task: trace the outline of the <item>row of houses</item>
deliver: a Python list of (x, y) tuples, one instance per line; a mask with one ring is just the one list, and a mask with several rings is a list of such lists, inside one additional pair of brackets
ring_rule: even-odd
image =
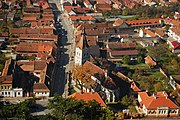
[(36, 0), (38, 1), (34, 1), (26, 0), (26, 7), (23, 8), (23, 14), (21, 19), (15, 22), (16, 26), (28, 24), (28, 28), (27, 26), (13, 28), (9, 28), (8, 36), (6, 37), (10, 39), (6, 42), (12, 42), (15, 44), (11, 46), (11, 51), (16, 57), (12, 59), (7, 60), (5, 64), (1, 75), (0, 84), (1, 87), (0, 92), (0, 96), (9, 97), (28, 97), (32, 96), (41, 97), (49, 97), (51, 88), (51, 77), (56, 57), (57, 48), (55, 44), (58, 39), (57, 35), (54, 35), (54, 15), (51, 7), (46, 0), (44, 1)]
[[(171, 29), (177, 28), (177, 23), (179, 23), (178, 19), (173, 19), (177, 22), (171, 22), (167, 23), (165, 18), (159, 18), (140, 20), (129, 20), (125, 21), (118, 19), (113, 23), (95, 23), (96, 16), (92, 20), (88, 19), (84, 20), (84, 17), (88, 18), (87, 13), (87, 9), (92, 9), (93, 5), (91, 5), (90, 1), (84, 1), (86, 5), (86, 10), (85, 14), (79, 13), (77, 9), (84, 9), (73, 6), (64, 7), (69, 17), (70, 22), (74, 24), (75, 39), (76, 43), (75, 54), (75, 64), (76, 68), (73, 72), (73, 83), (84, 92), (89, 92), (87, 93), (95, 92), (99, 93), (103, 100), (110, 102), (118, 101), (123, 88), (119, 86), (117, 80), (114, 75), (120, 78), (119, 81), (123, 80), (128, 83), (126, 87), (130, 88), (130, 90), (136, 93), (138, 97), (138, 101), (140, 106), (139, 110), (146, 115), (152, 117), (179, 117), (179, 106), (168, 96), (166, 92), (162, 91), (152, 95), (147, 92), (142, 92), (134, 80), (132, 80), (121, 73), (115, 73), (107, 69), (103, 69), (103, 65), (98, 61), (93, 58), (103, 57), (114, 63), (122, 60), (123, 56), (129, 56), (132, 61), (136, 61), (138, 56), (140, 52), (137, 48), (137, 44), (140, 44), (144, 47), (153, 46), (157, 45), (158, 39), (163, 39), (167, 36), (168, 37)], [(157, 66), (156, 62), (150, 55), (145, 58), (145, 63), (153, 66)], [(169, 24), (172, 28), (167, 31), (163, 28), (165, 24)], [(135, 2), (126, 0), (126, 4), (130, 5)], [(176, 38), (173, 40), (178, 42)], [(80, 19), (82, 15), (83, 19)], [(147, 2), (146, 0), (142, 2)], [(107, 4), (104, 0), (105, 4)]]

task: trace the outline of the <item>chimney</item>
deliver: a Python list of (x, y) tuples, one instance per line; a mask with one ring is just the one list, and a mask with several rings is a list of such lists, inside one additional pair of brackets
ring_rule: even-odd
[(77, 5), (77, 0), (72, 1), (76, 4), (74, 5)]
[(109, 77), (108, 76), (108, 70), (106, 68), (105, 73), (105, 78)]
[(156, 97), (154, 93), (153, 94), (154, 99), (156, 99)]

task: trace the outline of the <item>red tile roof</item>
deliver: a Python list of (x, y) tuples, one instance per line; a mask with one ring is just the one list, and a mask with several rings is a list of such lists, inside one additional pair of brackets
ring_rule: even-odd
[(134, 1), (130, 0), (123, 0), (123, 1), (125, 5), (126, 6), (131, 9), (135, 7), (135, 5)]
[(2, 32), (1, 34), (0, 32), (0, 37), (8, 37), (8, 32)]
[(163, 20), (161, 18), (158, 18), (154, 19), (150, 19), (138, 20), (134, 20), (124, 21), (130, 26), (145, 26), (158, 25), (160, 24), (160, 20)]
[(157, 29), (159, 28), (155, 29), (155, 34), (160, 35), (158, 36), (163, 37), (165, 34), (165, 30), (163, 29)]
[(124, 21), (119, 18), (117, 19), (116, 20), (113, 24), (113, 26), (120, 26)]
[(98, 40), (98, 36), (86, 36), (87, 41), (89, 46), (96, 45), (96, 44)]
[(33, 88), (33, 92), (50, 92), (50, 91), (47, 86), (43, 83), (35, 83)]
[(69, 12), (74, 8), (80, 8), (80, 6), (63, 6), (66, 11)]
[(79, 15), (77, 16), (70, 16), (70, 19), (73, 21), (81, 20), (84, 21), (95, 21), (96, 19), (91, 16)]
[(36, 21), (37, 17), (36, 19), (36, 16), (32, 17), (31, 16), (27, 16), (25, 17), (24, 15), (23, 20), (24, 21)]
[(0, 84), (12, 84), (13, 78), (12, 77), (12, 73), (9, 73), (11, 63), (11, 59), (7, 60), (6, 61), (4, 67), (4, 68), (0, 77)]
[(141, 100), (140, 104), (144, 104), (147, 109), (158, 109), (156, 108), (161, 107), (163, 106), (168, 107), (172, 109), (179, 109), (180, 107), (174, 103), (174, 102), (169, 99), (167, 93), (163, 92), (158, 92), (157, 95), (154, 95), (150, 96), (145, 92), (138, 92), (138, 95), (141, 97), (142, 101)]
[(141, 91), (137, 86), (135, 82), (133, 81), (131, 84), (131, 89), (133, 89), (133, 91), (137, 92)]
[(97, 4), (105, 4), (105, 1), (103, 0), (96, 0)]
[(91, 93), (86, 93), (88, 92), (83, 93), (79, 92), (77, 92), (73, 94), (68, 97), (73, 97), (77, 100), (82, 100), (86, 102), (84, 103), (88, 103), (88, 101), (90, 101), (94, 100), (98, 102), (101, 107), (105, 107), (106, 105), (97, 92)]
[(86, 36), (85, 35), (81, 35), (81, 37), (79, 41), (77, 42), (76, 47), (80, 48), (82, 50), (89, 47), (88, 43), (87, 42)]
[(122, 50), (118, 51), (112, 51), (110, 52), (111, 56), (115, 57), (118, 56), (132, 55), (138, 55), (139, 54), (138, 50)]
[(9, 75), (5, 76), (0, 76), (0, 84), (12, 84), (13, 80), (12, 75)]
[(173, 49), (175, 49), (180, 48), (180, 43), (176, 41), (171, 42), (172, 46), (173, 44)]
[(112, 10), (111, 6), (108, 4), (96, 4), (96, 9), (99, 10), (104, 11), (108, 11)]
[(88, 61), (86, 61), (83, 65), (83, 71), (87, 74), (89, 74), (98, 78), (99, 79), (105, 75), (105, 71), (103, 70), (99, 67), (92, 63)]
[(152, 37), (156, 37), (156, 34), (150, 30), (146, 29), (145, 29), (142, 31)]
[(7, 76), (8, 74), (9, 67), (11, 63), (11, 59), (7, 60), (6, 61), (1, 75), (3, 76)]
[(119, 42), (109, 42), (108, 45), (109, 48), (112, 49), (135, 49), (136, 47), (136, 43), (134, 42), (127, 42), (123, 43)]
[(146, 65), (147, 64), (152, 64), (150, 65), (156, 66), (157, 64), (153, 59), (153, 58), (148, 55), (148, 56), (144, 58), (145, 60)]
[(174, 28), (176, 27), (169, 29), (177, 35), (180, 36), (180, 27)]

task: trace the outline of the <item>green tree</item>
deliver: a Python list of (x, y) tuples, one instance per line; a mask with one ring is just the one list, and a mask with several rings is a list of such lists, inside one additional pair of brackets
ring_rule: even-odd
[(155, 92), (157, 92), (165, 90), (163, 86), (159, 81), (158, 83), (154, 84), (154, 88)]
[(123, 97), (121, 101), (121, 104), (127, 107), (127, 105), (128, 107), (131, 103), (130, 99), (127, 95)]
[(108, 108), (110, 107), (107, 107), (101, 110), (103, 111), (102, 115), (99, 120), (113, 120), (114, 118), (114, 113)]
[(122, 60), (124, 64), (128, 64), (130, 61), (130, 57), (127, 55), (125, 55)]
[(129, 71), (127, 76), (130, 78), (131, 78), (133, 74), (130, 72)]
[(53, 112), (52, 112), (54, 116), (58, 119), (66, 119), (66, 117), (67, 117), (69, 113), (76, 113), (81, 106), (83, 106), (84, 102), (82, 101), (76, 101), (72, 98), (65, 98), (67, 99), (60, 97), (62, 96), (58, 96), (58, 94), (55, 94), (53, 99), (52, 100), (50, 99), (48, 104), (48, 108), (53, 110)]
[(138, 56), (137, 61), (138, 63), (142, 63), (143, 61), (143, 60), (142, 56)]
[(129, 14), (129, 9), (127, 8), (122, 11), (122, 15), (123, 15), (125, 16)]
[(116, 115), (118, 119), (119, 120), (124, 120), (124, 116), (123, 112), (118, 112)]
[(135, 106), (131, 105), (129, 106), (128, 107), (129, 111), (132, 113), (136, 113), (136, 109)]
[(62, 120), (66, 119), (69, 120), (74, 119), (72, 120), (89, 119), (94, 120), (102, 118), (105, 119), (107, 119), (112, 118), (110, 117), (114, 115), (112, 114), (111, 114), (110, 110), (106, 108), (101, 108), (99, 104), (95, 101), (88, 101), (88, 103), (84, 103), (84, 101), (77, 101), (73, 98), (62, 98), (62, 97), (55, 94), (53, 99), (50, 99), (48, 104), (48, 108), (53, 110), (52, 113), (53, 117), (57, 118), (56, 119)]
[(35, 101), (34, 99), (29, 99), (27, 100), (26, 100), (17, 104), (7, 105), (0, 105), (0, 118), (3, 118), (1, 119), (6, 118), (6, 119), (8, 118), (12, 118), (12, 117), (16, 119), (29, 119), (30, 117), (30, 108)]

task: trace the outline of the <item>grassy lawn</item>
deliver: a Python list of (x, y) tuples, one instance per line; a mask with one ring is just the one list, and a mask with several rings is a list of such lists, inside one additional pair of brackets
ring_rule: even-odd
[(130, 69), (149, 69), (150, 68), (149, 65), (143, 63), (139, 63), (141, 64), (131, 65), (124, 64), (121, 66), (129, 68)]

